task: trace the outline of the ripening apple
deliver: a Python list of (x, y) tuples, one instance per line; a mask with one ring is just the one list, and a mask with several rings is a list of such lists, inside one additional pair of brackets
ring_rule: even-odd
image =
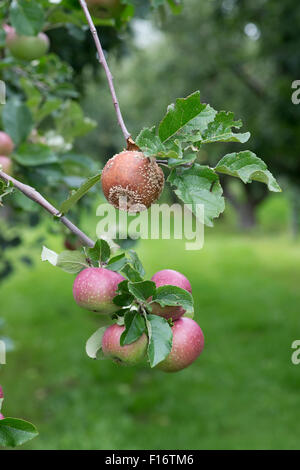
[(117, 289), (119, 283), (124, 280), (124, 276), (105, 268), (99, 268), (91, 267), (85, 269), (78, 274), (74, 282), (73, 291), (74, 299), (80, 307), (102, 314), (112, 314), (120, 308), (113, 303), (113, 298), (115, 297)]
[(122, 334), (125, 329), (125, 326), (120, 326), (116, 324), (113, 324), (106, 329), (103, 336), (102, 341), (102, 351), (105, 357), (112, 359), (114, 362), (125, 365), (135, 365), (141, 362), (145, 356), (147, 349), (148, 339), (145, 333), (139, 338), (134, 342), (128, 345), (120, 346), (120, 338)]
[(9, 175), (11, 175), (12, 171), (12, 161), (9, 157), (5, 156), (0, 156), (0, 163), (3, 172)]
[(0, 420), (5, 419), (5, 418), (0, 412)]
[(12, 140), (10, 136), (6, 133), (2, 131), (0, 131), (0, 155), (2, 155), (7, 156), (11, 154), (14, 148), (14, 145)]
[[(156, 285), (156, 287), (160, 287), (166, 285), (171, 285), (179, 287), (186, 290), (190, 293), (192, 293), (191, 285), (188, 279), (181, 273), (174, 270), (168, 269), (167, 269), (156, 272), (151, 279)], [(176, 321), (179, 318), (184, 315), (185, 311), (181, 306), (169, 306), (163, 307), (156, 303), (151, 304), (152, 308), (152, 313), (163, 317), (167, 319), (171, 318)]]
[(29, 36), (21, 35), (17, 34), (14, 28), (5, 24), (4, 28), (6, 33), (6, 44), (11, 53), (15, 58), (24, 60), (29, 61), (40, 58), (47, 53), (50, 45), (48, 36), (44, 33), (40, 33), (36, 36)]
[(177, 372), (187, 367), (195, 361), (201, 353), (204, 347), (204, 336), (201, 328), (195, 321), (189, 318), (181, 318), (175, 322), (172, 328), (173, 336), (172, 349), (168, 356), (155, 367), (165, 372)]

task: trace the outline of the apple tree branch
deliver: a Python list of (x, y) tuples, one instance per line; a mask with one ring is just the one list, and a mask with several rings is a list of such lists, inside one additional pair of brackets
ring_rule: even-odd
[(131, 136), (127, 129), (123, 119), (116, 93), (113, 82), (113, 77), (111, 73), (103, 51), (101, 43), (91, 16), (89, 11), (85, 0), (79, 0), (81, 6), (85, 15), (90, 28), (96, 47), (100, 64), (103, 66), (105, 72), (116, 113), (118, 122), (123, 134), (126, 141), (129, 145), (131, 139), (130, 138)]

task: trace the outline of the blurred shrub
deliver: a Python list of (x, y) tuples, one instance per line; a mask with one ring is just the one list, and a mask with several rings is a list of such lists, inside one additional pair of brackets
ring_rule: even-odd
[(257, 218), (260, 226), (262, 230), (269, 233), (274, 232), (283, 232), (288, 230), (290, 223), (290, 208), (288, 199), (282, 194), (277, 195), (272, 195), (265, 200), (257, 209)]

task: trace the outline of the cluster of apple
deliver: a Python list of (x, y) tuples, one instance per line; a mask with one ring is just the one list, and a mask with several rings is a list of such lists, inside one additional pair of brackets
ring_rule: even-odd
[(10, 136), (6, 133), (2, 131), (0, 131), (0, 164), (2, 168), (3, 171), (7, 174), (11, 174), (12, 170), (12, 161), (9, 155), (13, 152), (14, 146), (13, 142)]
[[(103, 193), (110, 204), (119, 209), (134, 213), (148, 209), (160, 196), (164, 187), (164, 175), (155, 158), (148, 158), (137, 148), (132, 150), (125, 150), (112, 157), (106, 164), (102, 172), (101, 180)], [(186, 310), (181, 305), (163, 306), (156, 302), (151, 302), (151, 313), (164, 318), (172, 325), (172, 349), (166, 357), (155, 366), (165, 372), (174, 372), (185, 368), (195, 361), (202, 351), (204, 346), (204, 337), (200, 326), (192, 319), (185, 316)], [(121, 274), (102, 267), (91, 267), (81, 271), (75, 280), (73, 292), (76, 303), (84, 308), (105, 315), (112, 315), (119, 308), (114, 302), (114, 298), (117, 294), (119, 284), (126, 280)], [(135, 341), (130, 344), (121, 345), (120, 339), (125, 330), (125, 326), (116, 323), (107, 327), (102, 338), (102, 353), (116, 362), (130, 365), (134, 365), (144, 360), (149, 344), (149, 338), (145, 332)], [(157, 288), (163, 286), (176, 286), (191, 293), (191, 285), (187, 278), (182, 274), (174, 270), (166, 269), (156, 273), (151, 279), (155, 284)]]
[[(193, 319), (183, 316), (186, 312), (182, 306), (162, 306), (154, 301), (151, 305), (151, 313), (165, 318), (171, 323), (173, 336), (172, 349), (165, 359), (155, 367), (166, 372), (174, 372), (184, 369), (194, 362), (201, 353), (204, 346), (204, 336), (200, 327)], [(117, 294), (119, 284), (126, 279), (120, 274), (102, 267), (91, 267), (85, 269), (78, 274), (74, 282), (73, 293), (76, 303), (81, 307), (104, 315), (112, 314), (120, 308), (112, 301)], [(129, 365), (135, 365), (145, 360), (148, 344), (148, 338), (145, 332), (133, 343), (122, 346), (119, 341), (126, 327), (115, 323), (106, 328), (102, 340), (102, 354), (118, 363)], [(157, 288), (163, 286), (176, 286), (191, 293), (192, 289), (189, 280), (182, 274), (174, 270), (166, 269), (157, 272), (151, 279), (155, 284)]]

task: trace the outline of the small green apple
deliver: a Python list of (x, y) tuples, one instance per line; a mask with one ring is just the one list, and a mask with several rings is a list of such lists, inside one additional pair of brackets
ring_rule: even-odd
[(50, 45), (48, 36), (44, 33), (40, 33), (36, 36), (32, 36), (18, 35), (15, 30), (12, 26), (5, 25), (6, 37), (6, 44), (11, 53), (15, 58), (24, 60), (29, 61), (40, 58), (47, 53)]

